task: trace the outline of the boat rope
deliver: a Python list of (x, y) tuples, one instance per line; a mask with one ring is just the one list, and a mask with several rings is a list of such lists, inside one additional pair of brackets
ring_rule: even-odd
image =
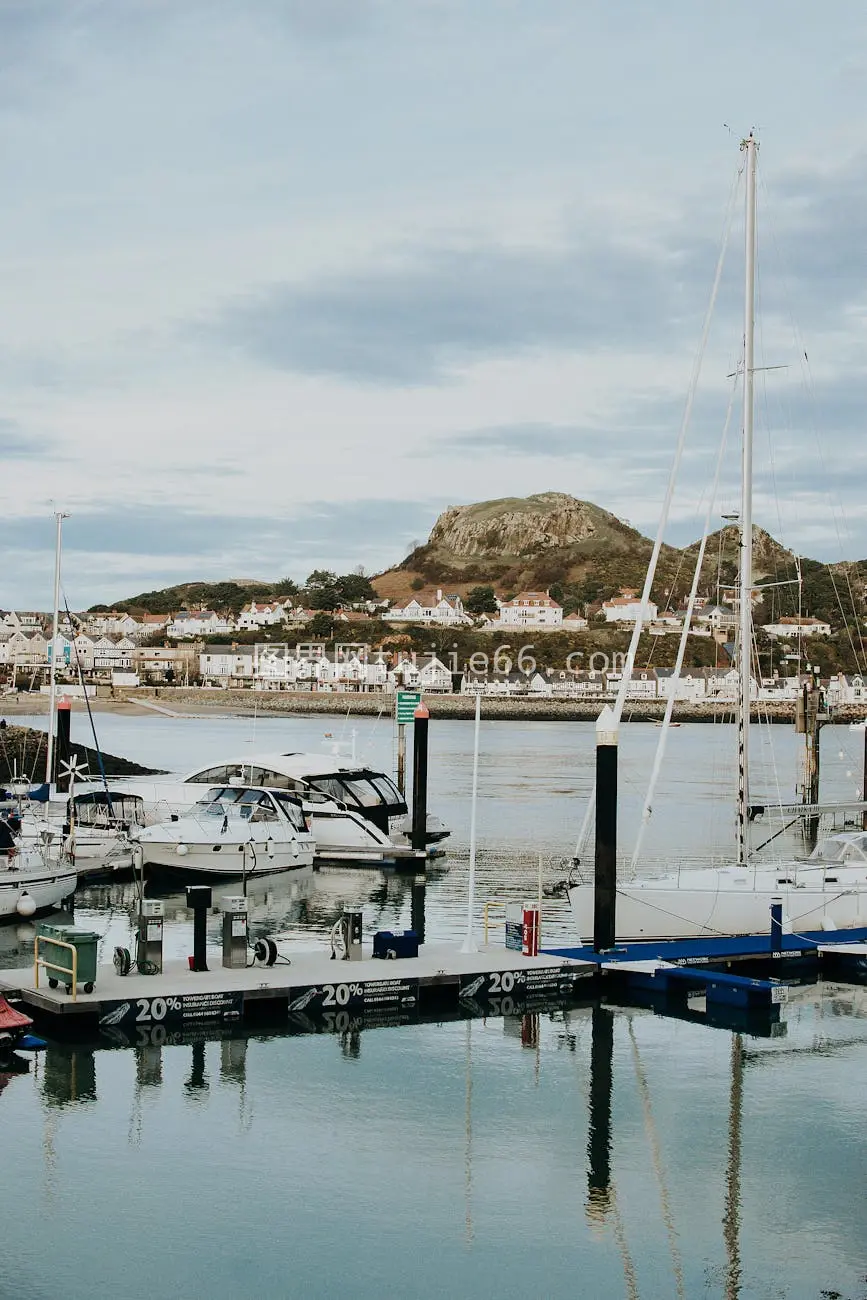
[(683, 627), (681, 631), (671, 685), (664, 715), (662, 728), (658, 741), (631, 862), (633, 872), (639, 859), (646, 830), (652, 813), (653, 801), (664, 758), (675, 701), (676, 687), (680, 677), (689, 636), (692, 628), (692, 620), (711, 524), (712, 513), (716, 502), (724, 460), (727, 441), (737, 390), (737, 376), (734, 376), (718, 452), (713, 483), (708, 499), (702, 535), (696, 559)]

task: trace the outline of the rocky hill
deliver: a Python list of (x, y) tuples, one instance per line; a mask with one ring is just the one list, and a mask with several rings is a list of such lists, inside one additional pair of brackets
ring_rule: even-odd
[(464, 595), (473, 585), (492, 583), (502, 592), (580, 584), (589, 577), (594, 581), (605, 569), (605, 585), (616, 591), (621, 584), (641, 583), (651, 551), (651, 542), (635, 529), (598, 506), (563, 493), (547, 492), (524, 498), (505, 498), (448, 509), (438, 518), (426, 544), (415, 549), (400, 565), (373, 580), (378, 593), (393, 600), (405, 599), (411, 592), (445, 586)]
[[(477, 585), (494, 585), (499, 595), (530, 589), (552, 589), (570, 610), (614, 595), (623, 585), (641, 589), (652, 549), (651, 540), (609, 512), (563, 493), (548, 492), (524, 498), (506, 498), (447, 509), (437, 520), (426, 544), (415, 549), (401, 564), (373, 579), (378, 594), (400, 604), (415, 594), (427, 595), (439, 587), (465, 596)], [(801, 558), (800, 610), (839, 625), (846, 619), (852, 621), (852, 605), (863, 614), (867, 562), (827, 565)], [(767, 588), (763, 616), (769, 619), (798, 612), (798, 560), (761, 527), (754, 527), (754, 581), (784, 584)], [(739, 544), (737, 527), (730, 524), (708, 538), (699, 591), (713, 600), (730, 596), (725, 587), (737, 581)], [(652, 596), (661, 608), (683, 604), (688, 594), (699, 543), (683, 549), (663, 546)]]
[[(651, 540), (606, 510), (561, 492), (546, 492), (523, 498), (512, 497), (449, 508), (438, 518), (427, 541), (397, 565), (372, 579), (378, 596), (403, 605), (413, 594), (428, 595), (440, 588), (466, 596), (475, 586), (493, 586), (499, 594), (515, 594), (522, 590), (550, 589), (570, 612), (614, 595), (622, 586), (642, 587), (652, 548)], [(801, 558), (800, 610), (827, 619), (835, 626), (864, 620), (867, 561), (831, 565)], [(246, 601), (297, 590), (289, 579), (274, 583), (246, 579), (214, 583), (189, 583), (143, 594), (115, 604), (117, 608), (158, 613), (199, 605), (237, 612)], [(761, 616), (765, 621), (798, 611), (798, 560), (765, 530), (754, 528), (754, 581), (782, 584), (768, 588)], [(726, 585), (736, 582), (739, 544), (736, 526), (725, 527), (708, 539), (700, 591), (711, 599), (727, 598)], [(698, 542), (682, 550), (665, 545), (661, 553), (653, 597), (662, 609), (684, 603), (690, 587)], [(311, 600), (309, 592), (298, 597)]]

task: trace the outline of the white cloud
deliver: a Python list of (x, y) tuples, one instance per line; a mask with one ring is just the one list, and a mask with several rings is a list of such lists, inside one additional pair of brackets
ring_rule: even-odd
[[(865, 177), (859, 82), (842, 67), (864, 49), (865, 19), (853, 3), (831, 24), (803, 2), (779, 17), (739, 0), (723, 16), (685, 2), (663, 11), (631, 3), (617, 11), (554, 0), (543, 6), (343, 0), (317, 3), (59, 3), (0, 6), (5, 199), (0, 215), (1, 512), (28, 545), (40, 545), (27, 520), (42, 519), (49, 554), (51, 501), (71, 509), (70, 547), (80, 519), (132, 511), (183, 537), (190, 511), (202, 522), (190, 551), (137, 529), (134, 545), (106, 531), (104, 572), (139, 587), (181, 562), (271, 574), (268, 530), (295, 519), (298, 564), (318, 541), (323, 565), (352, 554), (370, 567), (398, 558), (441, 503), (551, 489), (570, 490), (652, 529), (707, 296), (727, 189), (738, 162), (737, 139), (720, 125), (742, 110), (761, 127), (770, 221), (762, 218), (763, 365), (795, 358), (790, 375), (769, 390), (768, 411), (786, 449), (775, 469), (791, 503), (787, 542), (839, 558), (839, 543), (815, 492), (816, 428), (822, 431), (833, 505), (856, 503), (863, 439), (857, 366), (863, 349), (865, 297), (860, 271)], [(703, 447), (714, 442), (738, 333), (736, 245), (697, 430)], [(484, 432), (525, 427), (583, 430), (574, 455), (558, 458), (557, 438), (502, 455)], [(210, 546), (229, 520), (249, 521), (244, 565)], [(811, 416), (796, 396), (797, 348), (806, 345), (817, 399)], [(383, 524), (366, 550), (352, 502), (376, 501)], [(677, 514), (687, 532), (699, 492), (697, 469)], [(317, 536), (305, 507), (330, 508), (328, 530)], [(856, 519), (852, 554), (867, 554), (867, 532)], [(6, 578), (0, 601), (30, 600)], [(399, 504), (421, 502), (414, 526)], [(793, 348), (790, 313), (801, 327)]]

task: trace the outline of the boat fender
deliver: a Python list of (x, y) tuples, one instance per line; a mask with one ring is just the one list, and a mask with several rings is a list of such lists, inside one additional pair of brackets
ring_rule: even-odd
[(182, 857), (188, 855), (188, 847), (183, 843), (179, 843), (176, 847), (175, 851), (177, 856)]
[(113, 964), (116, 971), (119, 976), (124, 976), (128, 975), (131, 968), (131, 956), (130, 952), (126, 947), (118, 946), (114, 948), (113, 960)]
[(25, 888), (19, 896), (16, 906), (16, 910), (19, 916), (26, 918), (32, 917), (37, 910), (35, 901), (30, 893)]
[(14, 1047), (12, 1035), (4, 1032), (0, 1034), (0, 1069), (5, 1069), (11, 1066), (14, 1055)]

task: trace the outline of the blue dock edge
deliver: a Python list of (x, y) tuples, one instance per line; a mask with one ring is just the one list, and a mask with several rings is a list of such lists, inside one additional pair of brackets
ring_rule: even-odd
[(630, 943), (602, 952), (583, 946), (545, 950), (547, 955), (566, 957), (595, 964), (603, 976), (636, 993), (675, 996), (704, 991), (708, 1004), (749, 1009), (768, 1008), (786, 1000), (786, 986), (777, 978), (756, 978), (729, 973), (715, 968), (742, 960), (769, 962), (810, 959), (818, 962), (820, 945), (825, 951), (835, 943), (848, 944), (867, 940), (866, 927), (847, 931), (810, 931), (799, 934), (782, 934), (775, 946), (768, 934)]
[(600, 954), (587, 945), (545, 949), (545, 955), (560, 956), (587, 962), (611, 964), (618, 961), (632, 962), (656, 959), (678, 966), (696, 966), (742, 960), (766, 960), (770, 962), (785, 959), (816, 956), (819, 947), (827, 947), (835, 943), (867, 942), (867, 926), (858, 929), (809, 931), (797, 934), (784, 933), (781, 937), (779, 952), (773, 951), (769, 933), (740, 936), (709, 937), (698, 939), (643, 941), (623, 944)]

